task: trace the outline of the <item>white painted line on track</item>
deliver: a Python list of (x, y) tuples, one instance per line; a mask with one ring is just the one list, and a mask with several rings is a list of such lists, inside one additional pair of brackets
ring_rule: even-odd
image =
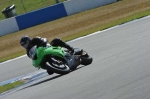
[(1, 86), (11, 83), (21, 80), (29, 79), (31, 80), (29, 81), (34, 80), (41, 77), (42, 75), (42, 78), (44, 73), (44, 77), (46, 73), (46, 77), (48, 75), (46, 71), (47, 70), (38, 70), (40, 71), (35, 71), (35, 72), (24, 75), (11, 79), (1, 82), (0, 81), (0, 86)]

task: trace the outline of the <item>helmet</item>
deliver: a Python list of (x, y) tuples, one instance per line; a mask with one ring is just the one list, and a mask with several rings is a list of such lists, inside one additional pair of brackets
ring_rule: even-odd
[(27, 49), (29, 46), (31, 42), (31, 38), (28, 36), (23, 36), (20, 40), (20, 42), (21, 46), (22, 46)]

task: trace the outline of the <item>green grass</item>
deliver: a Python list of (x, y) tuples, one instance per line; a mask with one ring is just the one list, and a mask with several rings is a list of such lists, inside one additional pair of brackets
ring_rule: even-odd
[[(5, 8), (14, 4), (15, 4), (17, 15), (23, 14), (29, 12), (33, 11), (34, 10), (38, 10), (38, 9), (46, 7), (57, 3), (56, 2), (55, 0), (6, 0), (8, 1), (4, 0), (0, 0), (0, 7), (1, 11)], [(1, 12), (0, 14), (0, 20), (6, 19), (5, 18), (5, 17)], [(67, 0), (59, 0), (59, 2), (62, 2)]]
[(22, 81), (19, 81), (12, 83), (4, 85), (5, 86), (0, 86), (0, 94), (11, 89), (21, 85), (25, 82)]

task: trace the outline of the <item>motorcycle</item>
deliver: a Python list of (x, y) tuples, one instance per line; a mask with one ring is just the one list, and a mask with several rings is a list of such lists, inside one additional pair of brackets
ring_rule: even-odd
[(66, 74), (72, 71), (76, 70), (76, 68), (80, 65), (88, 65), (92, 63), (93, 59), (91, 56), (89, 56), (87, 52), (81, 49), (77, 48), (74, 49), (74, 53), (73, 54), (68, 50), (64, 50), (62, 47), (58, 46), (53, 46), (47, 45), (47, 47), (40, 47), (34, 46), (30, 49), (29, 54), (30, 58), (32, 58), (32, 64), (34, 67), (41, 68), (47, 70), (47, 73), (50, 75), (54, 73), (62, 74)]

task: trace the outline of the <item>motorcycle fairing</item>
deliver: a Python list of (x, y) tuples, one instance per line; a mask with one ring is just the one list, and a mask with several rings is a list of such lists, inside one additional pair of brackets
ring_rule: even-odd
[(63, 49), (64, 48), (62, 48), (58, 46), (59, 47), (49, 46), (51, 47), (46, 48), (48, 47), (39, 47), (36, 49), (36, 53), (37, 57), (34, 61), (33, 59), (32, 62), (33, 66), (38, 67), (40, 66), (43, 59), (46, 55), (50, 55), (55, 56), (62, 58), (66, 57), (65, 56), (65, 53)]

